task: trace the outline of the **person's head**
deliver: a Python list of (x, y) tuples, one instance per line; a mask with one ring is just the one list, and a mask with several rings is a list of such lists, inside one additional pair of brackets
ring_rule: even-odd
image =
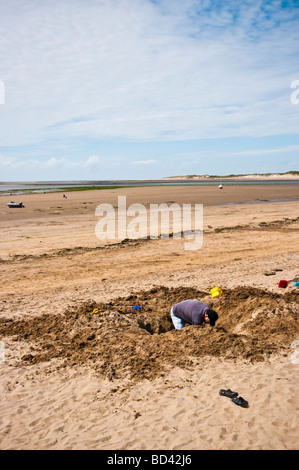
[(215, 326), (215, 324), (218, 319), (218, 313), (211, 309), (208, 309), (205, 313), (205, 321), (211, 325), (209, 326)]

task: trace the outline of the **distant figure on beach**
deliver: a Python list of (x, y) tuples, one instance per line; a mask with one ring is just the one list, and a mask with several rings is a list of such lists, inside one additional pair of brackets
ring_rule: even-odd
[(170, 312), (171, 316), (175, 329), (180, 329), (184, 328), (185, 324), (196, 325), (201, 325), (207, 323), (211, 326), (215, 326), (215, 324), (218, 319), (218, 314), (213, 310), (205, 303), (201, 302), (197, 300), (185, 300), (174, 305)]
[(63, 196), (63, 198), (67, 199), (67, 197), (64, 193)]

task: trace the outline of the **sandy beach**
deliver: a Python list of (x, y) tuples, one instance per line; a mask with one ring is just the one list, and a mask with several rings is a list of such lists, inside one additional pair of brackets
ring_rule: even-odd
[[(1, 268), (0, 335), (3, 353), (0, 359), (0, 449), (127, 450), (298, 450), (299, 288), (292, 285), (299, 280), (298, 234), (299, 230), (299, 189), (297, 184), (275, 185), (213, 186), (143, 187), (64, 193), (27, 194), (13, 199), (22, 201), (25, 207), (20, 209), (7, 208), (12, 196), (0, 197), (0, 264)], [(197, 250), (186, 250), (184, 238), (100, 240), (96, 237), (96, 206), (105, 203), (114, 207), (116, 215), (119, 195), (126, 196), (127, 204), (143, 204), (147, 209), (152, 204), (203, 204), (203, 246)], [(172, 304), (188, 298), (196, 298), (210, 304), (220, 314), (216, 326), (187, 326), (181, 331), (174, 330), (170, 318)], [(250, 403), (246, 410), (219, 394), (220, 389), (232, 389)], [(224, 293), (213, 299), (209, 290), (217, 285)], [(279, 280), (289, 280), (287, 289), (278, 288)]]

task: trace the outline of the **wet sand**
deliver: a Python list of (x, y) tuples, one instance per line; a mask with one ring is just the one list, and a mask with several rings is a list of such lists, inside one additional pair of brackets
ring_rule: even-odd
[[(255, 449), (298, 449), (298, 329), (298, 290), (292, 283), (299, 281), (298, 260), (299, 202), (293, 200), (299, 197), (297, 185), (251, 185), (223, 187), (151, 187), (65, 193), (67, 200), (60, 193), (34, 194), (22, 196), (23, 209), (7, 209), (10, 197), (1, 197), (0, 216), (1, 237), (0, 250), (1, 279), (0, 318), (0, 338), (5, 348), (5, 362), (0, 365), (0, 449), (113, 449), (138, 450)], [(184, 239), (129, 240), (109, 242), (99, 241), (95, 235), (96, 218), (95, 211), (98, 204), (108, 203), (117, 208), (119, 194), (127, 196), (127, 204), (204, 204), (203, 247), (196, 251), (186, 251)], [(181, 331), (173, 330), (169, 314), (172, 304), (185, 298), (197, 298), (212, 304), (220, 315), (216, 327), (187, 327)], [(241, 408), (218, 394), (222, 388), (235, 390), (250, 403), (248, 409)], [(219, 285), (224, 292), (220, 298), (212, 299), (209, 289)], [(277, 288), (280, 278), (290, 281), (287, 289)], [(290, 202), (264, 202), (274, 199), (290, 199)], [(141, 310), (131, 309), (138, 304)]]

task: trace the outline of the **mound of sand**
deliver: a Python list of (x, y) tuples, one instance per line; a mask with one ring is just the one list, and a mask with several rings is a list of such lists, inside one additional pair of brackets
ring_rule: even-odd
[[(61, 315), (53, 315), (49, 314), (17, 320), (1, 318), (0, 337), (26, 343), (22, 349), (28, 353), (21, 355), (21, 364), (34, 364), (58, 359), (57, 367), (88, 364), (102, 375), (109, 378), (122, 378), (129, 377), (134, 380), (153, 379), (160, 375), (167, 366), (189, 368), (198, 357), (209, 356), (237, 359), (242, 358), (253, 362), (263, 361), (273, 353), (288, 353), (290, 344), (298, 335), (299, 292), (273, 293), (258, 289), (241, 287), (225, 291), (221, 297), (213, 300), (210, 295), (192, 288), (171, 289), (166, 287), (158, 287), (147, 291), (142, 291), (128, 297), (117, 299), (105, 304), (85, 303), (66, 311)], [(197, 298), (209, 303), (220, 315), (215, 328), (208, 326), (188, 326), (179, 331), (173, 329), (169, 311), (173, 304), (187, 298)], [(138, 310), (131, 307), (140, 306)]]

